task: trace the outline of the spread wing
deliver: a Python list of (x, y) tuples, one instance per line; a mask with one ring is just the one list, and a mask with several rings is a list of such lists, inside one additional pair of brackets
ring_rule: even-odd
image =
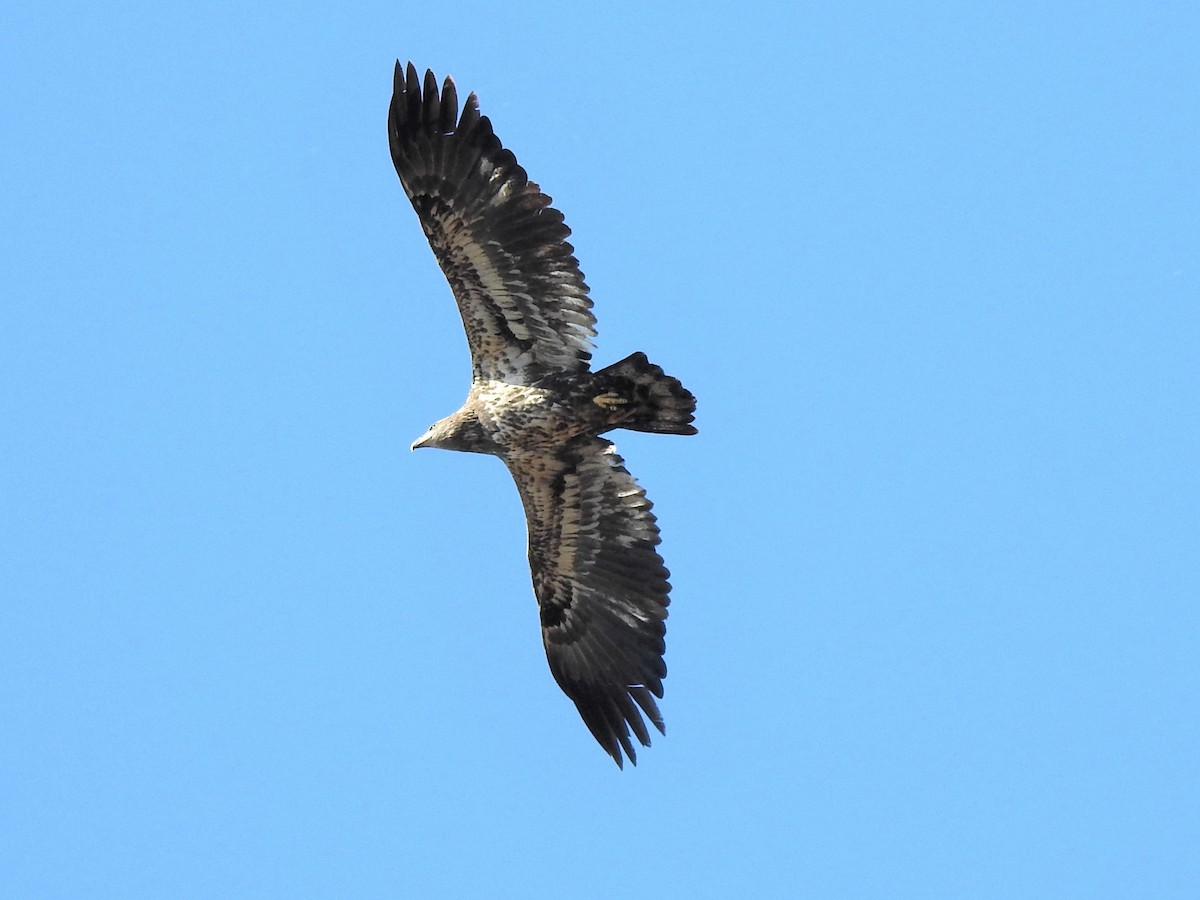
[(540, 612), (543, 640), (551, 670), (560, 687), (575, 703), (585, 723), (602, 747), (621, 765), (622, 752), (637, 763), (629, 729), (645, 747), (651, 742), (642, 715), (664, 734), (663, 719), (653, 698), (662, 696), (669, 573), (656, 550), (661, 538), (649, 501), (608, 440), (583, 436), (564, 446), (543, 451), (531, 450), (509, 454), (505, 460), (518, 486), (527, 517), (530, 567)]
[(389, 142), (395, 168), (458, 304), (470, 347), (474, 377), (525, 385), (550, 372), (586, 370), (595, 329), (588, 290), (578, 266), (563, 217), (494, 134), (488, 118), (480, 115), (476, 94), (470, 94), (460, 114), (454, 81), (447, 77), (440, 92), (433, 71), (426, 70), (423, 86), (411, 61), (405, 72), (397, 61), (389, 117)]

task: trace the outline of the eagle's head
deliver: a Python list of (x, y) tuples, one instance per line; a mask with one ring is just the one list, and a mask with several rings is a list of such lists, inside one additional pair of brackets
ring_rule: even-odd
[(440, 449), (491, 454), (497, 453), (498, 447), (491, 436), (483, 426), (474, 410), (464, 408), (436, 422), (418, 439), (411, 445), (410, 450), (427, 447)]

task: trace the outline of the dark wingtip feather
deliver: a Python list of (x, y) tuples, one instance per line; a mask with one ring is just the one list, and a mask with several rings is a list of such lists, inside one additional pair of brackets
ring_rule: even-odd
[(407, 106), (407, 120), (418, 124), (421, 120), (421, 107), (422, 103), (421, 84), (416, 68), (410, 60), (406, 68), (404, 89)]
[[(631, 737), (635, 737), (644, 748), (652, 745), (645, 724), (646, 718), (661, 734), (665, 735), (664, 719), (653, 698), (651, 688), (644, 685), (632, 685), (627, 688), (628, 693), (621, 697), (593, 697), (586, 701), (572, 698), (586, 726), (602, 749), (622, 768), (625, 757), (632, 765), (637, 766), (636, 747)], [(661, 684), (657, 691), (661, 697)], [(638, 707), (645, 716), (639, 714)]]
[(461, 132), (469, 132), (481, 118), (478, 98), (476, 92), (471, 92), (468, 96), (464, 104), (458, 123), (458, 130)]
[(440, 133), (447, 134), (453, 131), (458, 114), (458, 101), (455, 83), (451, 77), (447, 76), (443, 82), (441, 108), (441, 113), (438, 123), (438, 129)]
[(394, 141), (396, 135), (404, 122), (405, 106), (403, 102), (405, 87), (405, 79), (404, 68), (397, 58), (395, 65), (393, 83), (393, 93), (389, 107), (389, 140)]
[(432, 124), (440, 121), (440, 95), (436, 77), (431, 69), (427, 69), (424, 76), (423, 91), (422, 120), (423, 124)]
[[(630, 690), (631, 696), (660, 734), (665, 735), (665, 721), (655, 701), (654, 696), (661, 698), (663, 693), (661, 682), (649, 687), (645, 686)], [(649, 747), (649, 738), (642, 743)]]

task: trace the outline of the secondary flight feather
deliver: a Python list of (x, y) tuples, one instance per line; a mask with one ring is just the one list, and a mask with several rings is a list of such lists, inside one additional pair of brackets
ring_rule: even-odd
[(591, 301), (562, 216), (495, 135), (473, 92), (460, 107), (454, 82), (397, 62), (388, 123), (390, 149), (395, 168), (458, 305), (471, 353), (472, 383), (462, 408), (431, 426), (412, 446), (492, 454), (504, 461), (517, 485), (527, 519), (529, 561), (548, 661), (555, 680), (575, 705), (593, 736), (620, 767), (624, 756), (637, 763), (633, 739), (649, 747), (647, 720), (661, 733), (665, 726), (655, 698), (662, 698), (669, 575), (658, 552), (660, 536), (650, 502), (604, 434), (615, 429), (694, 435), (694, 396), (639, 352), (596, 372), (589, 367), (595, 324)]

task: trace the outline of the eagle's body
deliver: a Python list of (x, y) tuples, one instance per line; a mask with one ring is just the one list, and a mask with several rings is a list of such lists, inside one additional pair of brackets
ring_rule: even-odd
[(654, 698), (662, 696), (664, 638), (669, 589), (668, 574), (656, 550), (660, 535), (648, 500), (603, 434), (616, 428), (693, 435), (694, 397), (639, 352), (595, 373), (588, 367), (595, 317), (562, 217), (495, 136), (472, 93), (459, 115), (456, 88), (448, 77), (441, 88), (428, 70), (422, 84), (411, 62), (405, 71), (398, 62), (389, 118), (389, 139), (394, 165), (457, 301), (471, 350), (474, 379), (461, 409), (434, 424), (413, 446), (492, 454), (503, 460), (517, 484), (528, 522), (529, 558), (550, 670), (601, 745), (621, 765), (623, 753), (636, 762), (630, 729), (643, 745), (650, 745), (643, 714), (662, 732), (663, 722)]
[[(590, 379), (572, 375), (553, 386), (515, 385), (486, 379), (473, 385), (462, 408), (430, 429), (435, 434), (444, 429), (448, 437), (453, 436), (457, 450), (487, 453), (503, 457), (506, 450), (551, 447), (583, 434), (596, 434), (612, 426), (607, 420), (612, 417), (588, 398)], [(427, 446), (424, 437), (416, 446)]]
[[(546, 376), (531, 386), (487, 379), (473, 382), (466, 401), (457, 412), (434, 424), (412, 448), (431, 446), (462, 451), (486, 453), (505, 458), (507, 450), (551, 449), (583, 435), (595, 436), (618, 427), (640, 430), (635, 417), (646, 408), (641, 385), (632, 377), (605, 370), (599, 373), (581, 372)], [(640, 367), (657, 379), (663, 374), (639, 353), (616, 365)], [(690, 395), (674, 397), (684, 408), (690, 404)], [(686, 421), (679, 415), (681, 428), (690, 420), (690, 410)]]

